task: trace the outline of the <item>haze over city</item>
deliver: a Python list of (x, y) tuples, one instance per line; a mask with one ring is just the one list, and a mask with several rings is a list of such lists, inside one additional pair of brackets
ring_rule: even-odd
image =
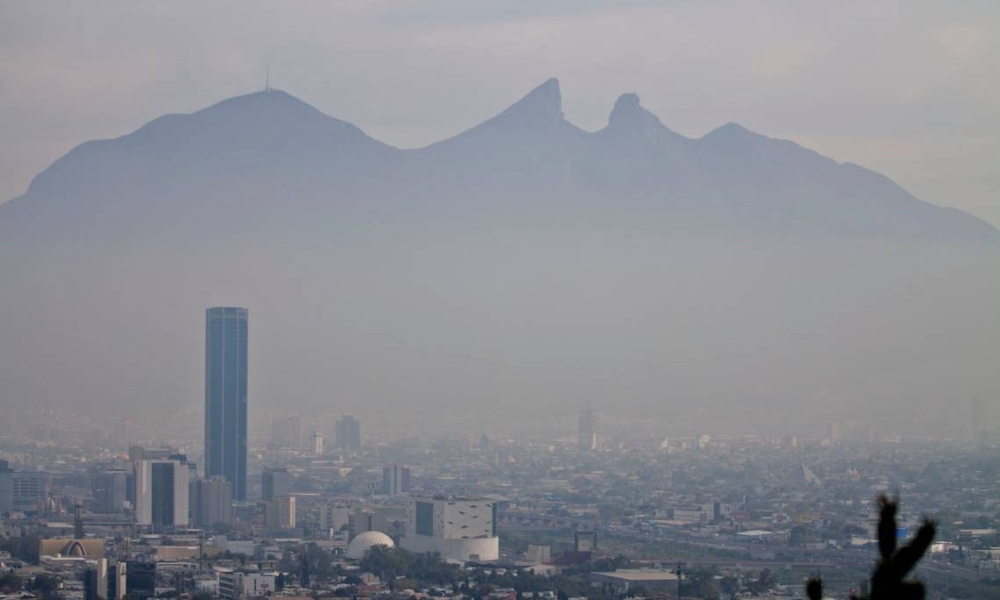
[(22, 3), (0, 4), (0, 600), (431, 600), (589, 600), (964, 599), (1000, 597), (1000, 369), (1000, 173), (1000, 6), (995, 2), (885, 2), (494, 0)]
[[(7, 94), (0, 107), (5, 195), (18, 195), (45, 164), (87, 138), (112, 138), (155, 120), (121, 141), (82, 146), (42, 174), (25, 196), (0, 207), (5, 285), (2, 351), (5, 405), (119, 409), (200, 403), (200, 309), (215, 304), (250, 306), (253, 315), (251, 403), (264, 410), (288, 406), (312, 414), (355, 404), (379, 417), (408, 419), (442, 411), (456, 418), (529, 426), (535, 413), (558, 419), (586, 403), (612, 405), (630, 418), (677, 425), (822, 428), (822, 411), (888, 419), (912, 433), (958, 435), (968, 428), (971, 412), (943, 408), (995, 396), (998, 282), (995, 196), (979, 183), (995, 176), (995, 95), (979, 76), (996, 58), (988, 3), (969, 3), (960, 11), (919, 4), (844, 5), (816, 10), (777, 3), (570, 5), (426, 3), (400, 8), (387, 3), (313, 6), (295, 11), (217, 5), (197, 11), (182, 3), (137, 12), (124, 6), (100, 15), (67, 3), (58, 13), (31, 5), (7, 7), (3, 33)], [(936, 211), (877, 175), (768, 137), (789, 138), (814, 151), (884, 171), (923, 201), (969, 211)], [(160, 114), (186, 112), (267, 86), (282, 88), (222, 103), (187, 120)], [(457, 138), (416, 151), (397, 151), (443, 139), (503, 111), (501, 116)], [(363, 128), (378, 144), (347, 123), (324, 118), (304, 102)], [(123, 51), (142, 36), (142, 52)], [(758, 10), (770, 18), (746, 22)]]

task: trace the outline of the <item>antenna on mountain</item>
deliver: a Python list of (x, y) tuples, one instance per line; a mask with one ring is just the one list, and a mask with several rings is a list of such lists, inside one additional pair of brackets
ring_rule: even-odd
[(270, 82), (270, 75), (269, 64), (267, 64), (266, 67), (266, 77), (265, 81), (264, 92), (268, 92), (272, 91), (272, 89), (269, 82)]

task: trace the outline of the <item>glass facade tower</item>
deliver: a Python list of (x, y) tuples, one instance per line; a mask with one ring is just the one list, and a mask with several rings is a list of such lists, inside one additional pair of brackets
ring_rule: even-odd
[(247, 452), (248, 311), (244, 308), (218, 307), (207, 309), (206, 321), (205, 426), (205, 476), (222, 476), (232, 484), (233, 499), (239, 501), (246, 500)]

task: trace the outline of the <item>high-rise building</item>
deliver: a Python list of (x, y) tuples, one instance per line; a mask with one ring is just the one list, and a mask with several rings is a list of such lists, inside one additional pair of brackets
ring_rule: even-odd
[(129, 447), (129, 459), (132, 463), (144, 460), (166, 460), (176, 453), (176, 449), (163, 447), (159, 448), (149, 448), (139, 445), (133, 445)]
[(347, 415), (338, 420), (336, 424), (336, 444), (338, 448), (349, 450), (359, 450), (361, 447), (361, 433), (360, 422), (351, 415)]
[(126, 506), (128, 499), (128, 472), (122, 469), (109, 469), (95, 472), (93, 484), (93, 494), (95, 502), (95, 511), (101, 513), (114, 513), (121, 512)]
[(101, 557), (94, 561), (95, 566), (86, 571), (84, 579), (84, 600), (121, 600), (125, 597), (126, 587), (126, 563)]
[(184, 526), (188, 524), (188, 496), (189, 492), (188, 477), (189, 471), (186, 463), (176, 460), (142, 460), (134, 464), (134, 490), (135, 500), (134, 511), (136, 523), (140, 525), (150, 525), (156, 528), (175, 526)]
[(0, 461), (0, 514), (13, 511), (19, 511), (29, 513), (44, 513), (51, 490), (51, 474), (39, 471), (23, 471), (11, 469), (6, 461)]
[(317, 431), (313, 431), (311, 435), (311, 449), (314, 456), (322, 456), (324, 452), (324, 437), (322, 432)]
[(578, 443), (579, 449), (585, 451), (597, 450), (599, 447), (598, 424), (598, 417), (592, 408), (588, 407), (580, 413), (579, 420)]
[(238, 501), (246, 500), (247, 454), (248, 311), (244, 308), (217, 307), (207, 309), (206, 318), (205, 420), (205, 472), (207, 476), (222, 476), (233, 485), (233, 498)]
[(281, 496), (267, 502), (263, 502), (264, 514), (264, 526), (273, 529), (290, 529), (296, 527), (296, 504), (294, 496)]
[(232, 523), (232, 484), (219, 475), (208, 478), (200, 478), (192, 481), (189, 490), (190, 513), (193, 524), (199, 527), (211, 527), (217, 524), (228, 525)]
[(271, 443), (278, 448), (300, 449), (302, 444), (302, 421), (300, 417), (294, 416), (286, 416), (282, 417), (275, 417), (272, 421)]
[(287, 496), (291, 494), (292, 482), (292, 477), (286, 468), (266, 468), (262, 474), (262, 500), (267, 501), (271, 501), (280, 496)]
[(0, 515), (12, 511), (14, 503), (14, 470), (10, 468), (8, 461), (0, 460)]
[(108, 562), (106, 582), (107, 588), (106, 600), (121, 600), (125, 597), (127, 589), (127, 562), (112, 560)]
[(84, 600), (107, 600), (107, 572), (108, 562), (106, 558), (101, 558), (96, 560), (95, 566), (86, 570), (84, 574)]
[(394, 464), (383, 468), (382, 494), (393, 496), (404, 494), (409, 492), (411, 488), (411, 475), (409, 467)]

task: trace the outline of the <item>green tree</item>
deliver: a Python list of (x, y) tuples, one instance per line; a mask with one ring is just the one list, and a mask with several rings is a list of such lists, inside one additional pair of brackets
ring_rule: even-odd
[(32, 592), (46, 600), (53, 600), (58, 598), (58, 590), (60, 583), (60, 579), (56, 576), (44, 573), (36, 575), (32, 581), (30, 588)]
[(0, 574), (0, 593), (9, 594), (13, 594), (21, 591), (23, 587), (23, 583), (20, 577), (16, 574), (12, 572), (9, 572)]
[(739, 597), (739, 593), (741, 592), (739, 585), (739, 580), (735, 577), (731, 575), (726, 575), (718, 582), (719, 584), (720, 595), (723, 600), (734, 600)]
[(360, 563), (360, 569), (364, 572), (371, 572), (384, 581), (389, 581), (406, 574), (409, 568), (411, 557), (409, 553), (397, 548), (390, 548), (386, 546), (375, 546), (370, 549)]
[(754, 581), (753, 589), (754, 593), (763, 594), (770, 590), (775, 584), (773, 573), (770, 569), (765, 567), (758, 574)]
[(684, 594), (708, 600), (717, 600), (719, 597), (719, 589), (714, 580), (715, 574), (715, 570), (700, 567), (690, 570), (687, 574), (686, 581), (684, 584)]

